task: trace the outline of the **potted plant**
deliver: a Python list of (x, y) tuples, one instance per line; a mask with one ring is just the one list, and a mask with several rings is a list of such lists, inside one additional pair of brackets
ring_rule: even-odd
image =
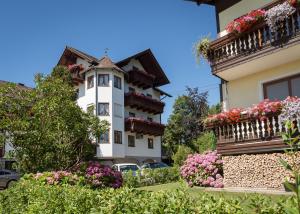
[(208, 52), (210, 45), (211, 40), (209, 36), (205, 36), (203, 37), (196, 43), (194, 47), (194, 51), (197, 61), (200, 61), (201, 59), (202, 58), (208, 60)]

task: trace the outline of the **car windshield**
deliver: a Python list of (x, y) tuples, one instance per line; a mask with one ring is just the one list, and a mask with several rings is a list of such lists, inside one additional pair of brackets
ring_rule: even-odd
[(163, 168), (168, 167), (168, 165), (164, 163), (160, 162), (158, 163), (149, 163), (150, 168)]
[(122, 165), (120, 166), (119, 167), (121, 172), (128, 171), (132, 170), (130, 171), (136, 171), (140, 169), (136, 166), (138, 165)]

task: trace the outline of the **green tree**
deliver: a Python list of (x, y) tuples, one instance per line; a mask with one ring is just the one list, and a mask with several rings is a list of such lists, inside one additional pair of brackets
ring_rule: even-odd
[(216, 144), (217, 140), (213, 132), (204, 132), (204, 133), (200, 135), (197, 139), (193, 141), (193, 144), (195, 149), (198, 153), (202, 153), (206, 151), (212, 151), (216, 149)]
[(179, 145), (177, 150), (175, 154), (172, 157), (175, 166), (182, 166), (185, 160), (187, 159), (188, 155), (193, 153), (193, 150), (191, 148), (184, 145)]
[(163, 139), (164, 141), (164, 146), (170, 150), (174, 153), (176, 150), (177, 145), (183, 144), (193, 148), (192, 141), (196, 139), (202, 133), (204, 129), (203, 124), (203, 119), (207, 116), (208, 112), (208, 107), (207, 100), (208, 92), (200, 93), (198, 88), (191, 88), (187, 87), (185, 95), (180, 96), (176, 99), (173, 107), (173, 111), (168, 120), (168, 122)]
[(209, 115), (213, 115), (216, 114), (221, 113), (222, 109), (221, 105), (219, 102), (218, 104), (210, 106), (208, 113)]
[(13, 84), (6, 84), (0, 87), (0, 125), (2, 144), (6, 139), (11, 142), (15, 150), (14, 155), (20, 166), (21, 170), (28, 172), (33, 172), (49, 170), (55, 170), (66, 169), (83, 160), (86, 160), (94, 156), (95, 147), (92, 143), (93, 140), (107, 130), (109, 125), (107, 121), (102, 121), (96, 116), (83, 112), (81, 108), (77, 105), (75, 97), (76, 93), (70, 81), (70, 73), (65, 67), (56, 67), (50, 75), (37, 75), (35, 79), (36, 87), (33, 89), (25, 89)]

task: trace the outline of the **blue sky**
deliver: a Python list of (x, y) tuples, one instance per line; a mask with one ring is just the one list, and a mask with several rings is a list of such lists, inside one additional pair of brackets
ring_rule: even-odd
[(181, 0), (70, 0), (1, 0), (0, 5), (0, 68), (0, 80), (25, 83), (30, 86), (34, 86), (33, 79), (34, 74), (39, 72), (49, 73), (56, 64), (66, 45), (76, 48), (96, 57), (102, 57), (105, 48), (109, 48), (109, 55), (115, 62), (150, 47), (172, 83), (161, 88), (174, 96), (165, 100), (166, 104), (165, 112), (163, 116), (163, 122), (166, 122), (168, 117), (172, 110), (172, 106), (176, 97), (184, 93), (186, 86), (197, 87), (202, 91), (209, 90), (209, 104), (216, 104), (219, 100), (218, 79), (211, 75), (209, 65), (205, 63), (197, 64), (192, 52), (192, 46), (200, 37), (210, 33), (212, 38), (215, 38), (216, 32), (215, 16), (213, 7), (203, 5), (199, 7), (192, 3)]

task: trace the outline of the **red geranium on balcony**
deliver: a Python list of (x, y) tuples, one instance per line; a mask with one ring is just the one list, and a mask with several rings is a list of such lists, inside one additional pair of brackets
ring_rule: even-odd
[(70, 64), (72, 65), (68, 65), (68, 70), (72, 71), (77, 70), (81, 71), (85, 69), (84, 68), (82, 64)]
[(273, 114), (280, 113), (280, 112), (282, 108), (282, 102), (280, 101), (270, 101), (269, 99), (265, 99), (267, 100), (264, 100), (258, 104), (249, 109), (249, 116), (253, 118), (258, 118), (261, 120), (265, 120), (269, 114)]
[(258, 9), (260, 10), (254, 10), (248, 13), (248, 14), (238, 18), (230, 22), (226, 27), (227, 32), (230, 33), (242, 33), (247, 31), (255, 24), (256, 24), (262, 20), (264, 20), (263, 19), (265, 15), (265, 10)]

